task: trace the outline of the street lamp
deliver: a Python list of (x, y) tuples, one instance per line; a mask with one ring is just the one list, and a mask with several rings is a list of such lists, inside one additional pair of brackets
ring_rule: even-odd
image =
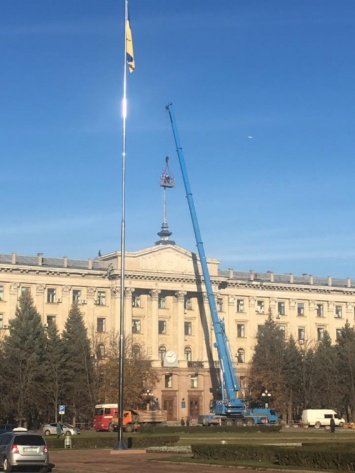
[(262, 391), (262, 398), (264, 402), (264, 407), (267, 408), (269, 407), (269, 402), (271, 395), (272, 394), (265, 389), (263, 393)]
[(142, 396), (143, 399), (146, 404), (146, 409), (149, 410), (150, 410), (150, 404), (151, 402), (154, 398), (154, 394), (152, 390), (148, 389), (147, 389), (143, 391)]

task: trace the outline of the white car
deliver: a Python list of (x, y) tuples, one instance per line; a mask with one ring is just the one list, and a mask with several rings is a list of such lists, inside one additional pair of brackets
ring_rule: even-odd
[[(76, 435), (80, 433), (80, 430), (72, 425), (67, 423), (60, 423), (62, 430), (62, 435), (68, 435), (68, 436), (72, 435)], [(48, 424), (43, 425), (43, 434), (46, 436), (53, 435), (57, 435), (57, 423), (52, 423)]]

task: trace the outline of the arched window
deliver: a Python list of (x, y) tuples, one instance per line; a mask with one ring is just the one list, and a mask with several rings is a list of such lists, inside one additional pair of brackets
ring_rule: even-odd
[(238, 363), (245, 363), (245, 350), (241, 348), (239, 348), (237, 353), (237, 357)]
[(97, 357), (98, 359), (102, 359), (105, 358), (105, 345), (102, 343), (100, 343), (97, 347)]
[(164, 359), (167, 349), (166, 351), (166, 346), (162, 345), (160, 346), (159, 347), (159, 357), (161, 361), (164, 361)]
[(140, 354), (141, 350), (140, 346), (136, 344), (135, 343), (132, 347), (132, 354), (134, 359), (138, 359), (140, 358)]
[(187, 346), (186, 346), (184, 350), (184, 356), (186, 361), (191, 361), (192, 359), (192, 352), (191, 347)]

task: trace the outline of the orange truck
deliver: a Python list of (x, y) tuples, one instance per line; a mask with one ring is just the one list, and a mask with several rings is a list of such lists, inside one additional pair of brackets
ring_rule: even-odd
[[(125, 410), (123, 413), (123, 430), (126, 432), (132, 432), (138, 429), (140, 426), (150, 424), (161, 424), (167, 422), (167, 411), (161, 410)], [(108, 426), (108, 430), (112, 432), (118, 429), (118, 417), (116, 412), (110, 422)]]

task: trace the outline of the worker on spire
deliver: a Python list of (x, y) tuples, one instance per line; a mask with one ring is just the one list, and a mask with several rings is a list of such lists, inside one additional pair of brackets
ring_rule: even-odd
[(166, 160), (166, 165), (163, 172), (160, 177), (160, 186), (165, 188), (170, 187), (168, 188), (173, 188), (175, 185), (175, 178), (171, 172), (169, 166), (169, 158), (167, 155)]

